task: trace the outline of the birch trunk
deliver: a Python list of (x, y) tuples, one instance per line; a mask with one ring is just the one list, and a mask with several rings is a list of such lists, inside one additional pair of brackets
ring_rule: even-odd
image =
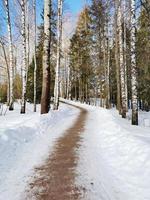
[(13, 51), (12, 36), (11, 23), (10, 19), (9, 4), (8, 0), (5, 0), (6, 14), (7, 24), (8, 32), (9, 48), (9, 76), (10, 78), (9, 83), (10, 81), (9, 88), (10, 86), (9, 90), (10, 94), (9, 95), (9, 110), (13, 110), (14, 108), (14, 104), (13, 100), (14, 102), (13, 93)]
[(26, 31), (25, 16), (25, 0), (23, 0), (21, 1), (22, 17), (22, 39), (23, 55), (22, 70), (22, 94), (21, 109), (21, 113), (24, 114), (26, 109), (26, 75), (27, 65), (26, 44)]
[(109, 109), (110, 109), (111, 105), (110, 98), (110, 79), (109, 81), (110, 75), (110, 51), (109, 40), (107, 37), (107, 62), (106, 77), (106, 89), (107, 93), (106, 104), (106, 108)]
[(50, 108), (50, 41), (51, 23), (51, 0), (44, 0), (44, 45), (43, 50), (44, 48), (43, 59), (43, 77), (42, 88), (41, 105), (41, 114), (48, 113)]
[(27, 84), (28, 73), (30, 61), (30, 32), (29, 17), (29, 1), (26, 1), (25, 4), (25, 16), (27, 16), (25, 21), (26, 35), (26, 82)]
[(127, 42), (126, 27), (126, 0), (124, 0), (124, 11), (123, 9), (124, 13), (124, 63), (125, 77), (125, 92), (126, 98), (125, 96), (126, 100), (126, 111), (128, 111), (128, 88), (127, 73)]
[(116, 68), (116, 72), (117, 88), (117, 108), (119, 112), (120, 115), (121, 113), (121, 95), (120, 90), (121, 92), (120, 83), (120, 73), (119, 58), (119, 49), (118, 42), (119, 44), (118, 36), (119, 38), (118, 29), (118, 15), (119, 1), (117, 0), (115, 0), (115, 58)]
[(34, 112), (36, 112), (36, 77), (37, 69), (36, 54), (36, 0), (34, 0), (33, 3), (33, 9), (34, 23)]
[(137, 88), (137, 73), (136, 60), (135, 47), (136, 39), (135, 35), (136, 31), (136, 22), (135, 5), (135, 0), (131, 0), (131, 88), (132, 92), (131, 90), (132, 96), (132, 125), (138, 125), (138, 105)]
[(60, 74), (59, 76), (60, 72), (60, 60), (61, 46), (62, 30), (62, 0), (58, 0), (58, 12), (57, 27), (57, 62), (55, 72), (55, 79), (54, 94), (54, 102), (53, 109), (56, 110), (58, 109), (59, 103), (59, 83), (60, 85), (59, 80), (60, 82), (59, 78)]
[(119, 1), (118, 14), (118, 26), (119, 32), (118, 30), (119, 34), (119, 47), (120, 53), (119, 51), (120, 55), (120, 69), (121, 85), (121, 100), (122, 106), (121, 113), (123, 118), (126, 118), (126, 97), (125, 82), (125, 76), (126, 76), (124, 68), (125, 68), (124, 63), (123, 47), (123, 38), (122, 23), (121, 5), (121, 0)]
[(110, 109), (111, 105), (110, 98), (110, 45), (109, 30), (109, 13), (108, 15), (109, 11), (109, 1), (107, 1), (107, 7), (106, 22), (105, 34), (106, 40), (105, 38), (106, 42), (106, 46), (105, 48), (107, 49), (107, 53), (105, 54), (107, 54), (106, 59), (107, 57), (106, 66), (106, 72), (105, 74), (106, 78), (105, 76), (106, 82), (106, 108), (109, 109)]

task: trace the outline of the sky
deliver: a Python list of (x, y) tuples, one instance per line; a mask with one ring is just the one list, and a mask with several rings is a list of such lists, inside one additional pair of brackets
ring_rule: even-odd
[(78, 14), (83, 6), (84, 2), (84, 0), (66, 0), (66, 5), (67, 3), (69, 8), (73, 14)]

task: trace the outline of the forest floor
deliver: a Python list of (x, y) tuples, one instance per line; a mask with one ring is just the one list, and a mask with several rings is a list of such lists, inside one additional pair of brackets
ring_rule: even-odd
[(102, 108), (65, 100), (65, 104), (60, 104), (59, 111), (51, 111), (47, 114), (41, 116), (39, 112), (40, 106), (37, 113), (32, 113), (33, 105), (27, 104), (27, 115), (19, 115), (20, 105), (16, 103), (14, 112), (8, 112), (6, 116), (1, 116), (0, 131), (0, 200), (80, 200), (150, 200), (150, 192), (149, 188), (150, 182), (150, 128), (149, 124), (150, 120), (150, 113), (139, 112), (140, 126), (134, 126), (130, 125), (130, 111), (127, 119), (122, 119), (115, 109), (107, 110)]

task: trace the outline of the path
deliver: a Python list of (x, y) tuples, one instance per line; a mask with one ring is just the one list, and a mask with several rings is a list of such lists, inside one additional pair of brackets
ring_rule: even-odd
[(80, 113), (75, 123), (71, 128), (67, 130), (63, 137), (60, 138), (57, 142), (54, 150), (52, 154), (50, 154), (48, 159), (46, 161), (41, 167), (36, 169), (35, 172), (36, 175), (32, 183), (30, 183), (30, 188), (28, 193), (28, 197), (25, 199), (48, 200), (78, 200), (80, 197), (80, 189), (75, 186), (75, 176), (76, 178), (75, 169), (76, 168), (78, 159), (75, 150), (80, 147), (79, 141), (80, 143), (80, 135), (84, 130), (84, 126), (86, 119), (87, 115), (87, 111), (84, 109), (77, 106), (73, 106), (80, 110)]

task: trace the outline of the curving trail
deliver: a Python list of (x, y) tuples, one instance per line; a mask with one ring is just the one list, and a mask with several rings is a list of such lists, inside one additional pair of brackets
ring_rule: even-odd
[(80, 110), (80, 113), (75, 123), (72, 127), (67, 130), (63, 137), (60, 138), (57, 142), (55, 146), (54, 151), (50, 155), (46, 161), (40, 168), (36, 168), (35, 172), (35, 176), (32, 183), (30, 183), (30, 187), (26, 199), (47, 200), (76, 200), (80, 199), (81, 191), (80, 192), (81, 188), (80, 189), (76, 187), (75, 182), (75, 178), (76, 176), (75, 171), (77, 164), (78, 158), (75, 150), (80, 146), (79, 142), (80, 142), (82, 132), (84, 131), (84, 126), (86, 119), (87, 115), (87, 111), (84, 109), (74, 105), (68, 104), (69, 106), (73, 106)]

